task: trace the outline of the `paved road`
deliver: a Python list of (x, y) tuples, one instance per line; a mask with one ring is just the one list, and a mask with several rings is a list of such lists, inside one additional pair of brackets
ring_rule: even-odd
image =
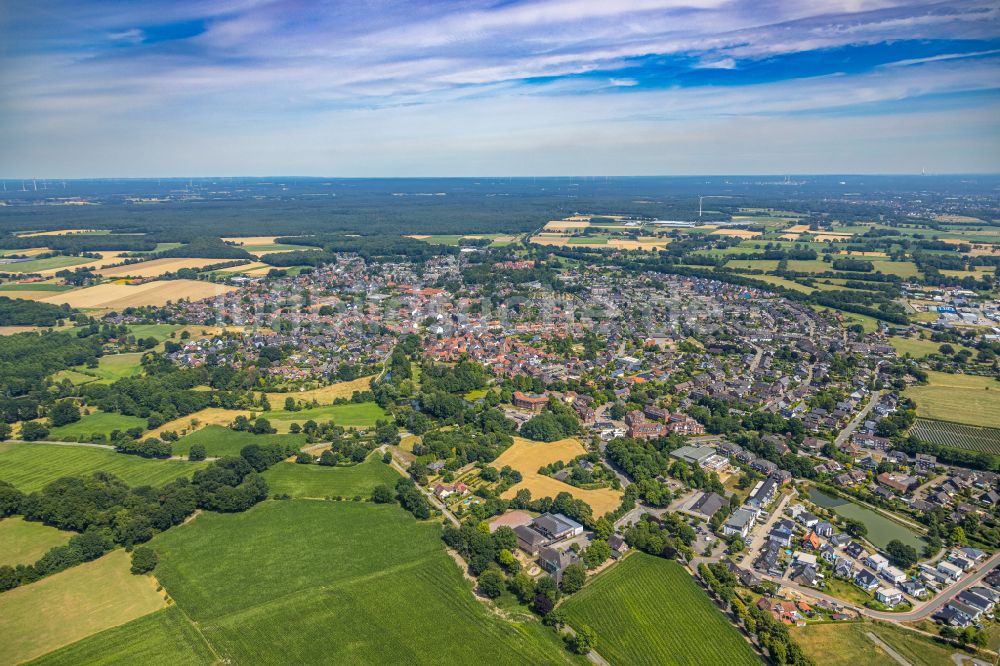
[(761, 360), (764, 349), (760, 347), (755, 344), (750, 343), (755, 351), (755, 356), (748, 368), (750, 373), (753, 373), (757, 368)]
[(841, 432), (835, 440), (835, 445), (839, 446), (851, 436), (857, 428), (867, 417), (870, 412), (879, 401), (881, 394), (881, 390), (876, 390), (871, 395), (867, 404)]
[(751, 536), (753, 539), (753, 544), (748, 547), (746, 554), (745, 560), (752, 563), (760, 553), (766, 541), (767, 536), (776, 522), (783, 517), (783, 512), (792, 497), (792, 492), (787, 492), (783, 496), (779, 503), (771, 513), (766, 521), (755, 526), (751, 531)]

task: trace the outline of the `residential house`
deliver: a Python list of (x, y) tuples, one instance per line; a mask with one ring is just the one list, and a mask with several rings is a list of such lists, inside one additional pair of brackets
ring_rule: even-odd
[(875, 595), (876, 600), (888, 607), (893, 608), (901, 603), (904, 599), (903, 594), (900, 590), (894, 587), (888, 588), (880, 588), (876, 590)]
[(756, 521), (756, 512), (742, 508), (737, 510), (730, 516), (722, 527), (722, 531), (724, 535), (729, 536), (738, 535), (745, 539), (752, 528)]
[(560, 550), (550, 547), (543, 547), (538, 554), (538, 561), (541, 568), (547, 572), (555, 579), (556, 583), (560, 583), (562, 574), (567, 567), (580, 561), (579, 556), (573, 551), (569, 549), (564, 550)]

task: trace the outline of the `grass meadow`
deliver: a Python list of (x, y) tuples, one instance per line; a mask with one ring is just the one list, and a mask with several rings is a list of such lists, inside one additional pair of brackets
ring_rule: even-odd
[(83, 415), (79, 421), (50, 429), (49, 439), (56, 441), (65, 440), (89, 440), (93, 434), (108, 435), (114, 430), (124, 431), (134, 427), (145, 429), (147, 424), (147, 420), (139, 417), (110, 412), (95, 411), (88, 415)]
[(696, 664), (759, 665), (761, 661), (741, 634), (730, 623), (688, 573), (677, 563), (638, 552), (597, 577), (562, 605), (571, 626), (589, 625), (597, 634), (596, 650), (612, 664)]
[(977, 426), (1000, 427), (1000, 383), (990, 376), (958, 375), (932, 371), (928, 371), (928, 384), (923, 386), (914, 386), (907, 389), (904, 395), (916, 401), (918, 416), (925, 418)]
[(96, 471), (104, 471), (114, 474), (131, 486), (148, 485), (159, 486), (181, 476), (188, 476), (208, 463), (170, 460), (155, 460), (117, 453), (109, 449), (90, 446), (7, 442), (0, 444), (0, 479), (9, 482), (24, 492), (39, 490), (49, 483), (64, 476), (86, 475)]
[(28, 522), (19, 517), (10, 517), (0, 520), (0, 566), (6, 565), (13, 566), (20, 564), (32, 564), (52, 547), (65, 545), (74, 533), (64, 531), (35, 522)]
[(306, 436), (302, 434), (272, 435), (257, 435), (250, 433), (232, 430), (226, 427), (218, 425), (209, 425), (181, 438), (172, 444), (172, 450), (175, 455), (188, 456), (192, 444), (203, 444), (206, 448), (206, 452), (209, 457), (236, 456), (244, 446), (251, 444), (264, 445), (277, 442), (293, 443), (298, 446), (305, 444)]
[(130, 573), (130, 557), (123, 549), (117, 549), (96, 560), (79, 565), (35, 582), (0, 594), (0, 664), (18, 664), (75, 642), (95, 633), (120, 625), (164, 607), (166, 601), (156, 589), (156, 581), (148, 576), (135, 576)]
[[(374, 402), (365, 402), (323, 406), (295, 411), (286, 411), (282, 409), (264, 413), (264, 415), (279, 431), (294, 422), (302, 424), (309, 420), (320, 422), (332, 421), (339, 426), (361, 428), (373, 427), (378, 420), (387, 418), (386, 412)], [(271, 405), (278, 408), (282, 403)]]
[(203, 637), (177, 606), (171, 606), (126, 623), (103, 631), (55, 651), (29, 663), (33, 666), (75, 666), (79, 664), (99, 664), (105, 666), (116, 664), (142, 664), (146, 666), (193, 666), (215, 663), (215, 658)]
[(532, 619), (529, 624), (510, 622), (493, 615), (472, 596), (469, 585), (442, 547), (438, 523), (418, 523), (398, 506), (365, 503), (294, 500), (266, 502), (242, 514), (204, 513), (196, 520), (158, 535), (151, 544), (161, 556), (156, 575), (177, 604), (198, 626), (216, 653), (230, 663), (364, 664), (389, 663), (477, 663), (487, 656), (493, 664), (548, 664), (573, 663), (557, 636)]
[(379, 454), (374, 454), (362, 463), (350, 466), (334, 467), (326, 467), (315, 464), (305, 465), (289, 462), (278, 463), (263, 474), (268, 483), (271, 494), (286, 494), (295, 498), (355, 497), (360, 496), (367, 499), (375, 486), (382, 484), (393, 486), (400, 477), (390, 466), (382, 462)]

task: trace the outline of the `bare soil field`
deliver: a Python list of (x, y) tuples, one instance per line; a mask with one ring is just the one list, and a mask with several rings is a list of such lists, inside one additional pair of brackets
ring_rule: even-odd
[(216, 296), (235, 290), (233, 287), (192, 280), (175, 280), (171, 281), (153, 281), (139, 285), (105, 284), (48, 296), (36, 300), (56, 304), (67, 303), (71, 306), (81, 308), (112, 309), (149, 305), (162, 306), (171, 301), (188, 298), (194, 301)]
[(219, 263), (219, 259), (191, 258), (162, 258), (143, 262), (97, 270), (101, 276), (112, 278), (131, 277), (157, 277), (166, 273), (170, 273), (185, 268), (191, 268), (195, 269)]
[(589, 226), (589, 221), (583, 220), (570, 220), (558, 220), (547, 222), (543, 229), (554, 231), (559, 231), (579, 229), (585, 228)]
[(584, 500), (592, 507), (595, 517), (599, 517), (617, 508), (620, 504), (623, 492), (610, 489), (584, 490), (537, 473), (539, 468), (557, 461), (568, 461), (587, 452), (578, 439), (569, 438), (550, 443), (533, 441), (515, 436), (514, 444), (501, 454), (491, 465), (499, 469), (507, 464), (522, 473), (523, 480), (505, 492), (501, 497), (508, 499), (512, 497), (522, 488), (530, 489), (533, 498), (548, 497), (554, 498), (561, 492), (569, 492), (576, 498)]

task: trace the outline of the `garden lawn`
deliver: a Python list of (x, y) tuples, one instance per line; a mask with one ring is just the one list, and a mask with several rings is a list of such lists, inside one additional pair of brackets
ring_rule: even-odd
[(101, 631), (130, 621), (164, 607), (166, 601), (156, 590), (156, 581), (152, 577), (131, 575), (129, 555), (123, 549), (117, 549), (96, 560), (76, 566), (33, 583), (0, 594), (0, 664), (16, 664), (37, 657)]
[(378, 420), (387, 418), (386, 412), (374, 402), (365, 402), (323, 406), (295, 411), (278, 410), (264, 413), (264, 417), (271, 421), (280, 430), (287, 429), (291, 422), (298, 422), (300, 425), (311, 419), (318, 423), (332, 420), (336, 425), (361, 428), (373, 427)]
[(188, 476), (208, 463), (201, 462), (193, 463), (184, 461), (147, 459), (136, 456), (121, 454), (109, 449), (90, 446), (31, 443), (0, 442), (0, 479), (9, 482), (24, 492), (38, 491), (49, 483), (61, 477), (87, 475), (97, 471), (105, 471), (113, 474), (132, 486), (148, 485), (159, 486), (181, 476)]
[(916, 401), (918, 416), (926, 418), (978, 426), (1000, 427), (1000, 383), (991, 377), (967, 375), (957, 375), (932, 371), (928, 371), (928, 384), (924, 386), (914, 386), (906, 390), (904, 395)]
[(114, 430), (119, 430), (123, 432), (131, 428), (137, 427), (145, 429), (148, 421), (139, 417), (124, 415), (116, 413), (95, 411), (88, 415), (83, 415), (79, 421), (62, 426), (51, 428), (48, 439), (56, 441), (66, 440), (79, 441), (89, 441), (94, 434), (102, 434), (107, 436)]
[(10, 517), (0, 521), (0, 566), (6, 565), (13, 566), (20, 564), (32, 564), (46, 552), (53, 547), (65, 545), (74, 533), (64, 531), (35, 522), (28, 522), (19, 517)]
[(686, 571), (678, 563), (637, 552), (597, 577), (562, 605), (571, 626), (589, 625), (597, 634), (596, 650), (612, 664), (726, 664), (730, 666), (757, 664), (761, 661), (741, 634), (726, 618)]
[(84, 664), (108, 666), (115, 664), (127, 665), (138, 664), (145, 666), (194, 666), (214, 663), (216, 660), (204, 638), (177, 606), (170, 606), (117, 627), (111, 628), (55, 651), (29, 663), (33, 666), (73, 666)]
[(388, 465), (382, 462), (379, 454), (373, 454), (365, 462), (350, 466), (327, 467), (316, 464), (303, 465), (292, 462), (280, 462), (264, 473), (272, 495), (283, 494), (298, 498), (353, 497), (360, 496), (366, 500), (377, 485), (384, 484), (392, 487), (402, 477)]
[(442, 546), (438, 523), (419, 523), (397, 506), (366, 503), (294, 500), (265, 502), (242, 514), (202, 513), (197, 520), (157, 535), (151, 544), (161, 557), (155, 574), (181, 609), (196, 623), (216, 653), (228, 663), (363, 664), (405, 663), (411, 664), (476, 663), (487, 657), (491, 664), (546, 664), (573, 663), (557, 636), (532, 619), (518, 624), (493, 615), (472, 596), (470, 587)]
[(266, 445), (273, 443), (291, 443), (298, 447), (305, 444), (306, 438), (305, 434), (269, 435), (257, 435), (247, 432), (235, 431), (227, 427), (216, 425), (209, 425), (181, 438), (172, 444), (172, 450), (175, 455), (188, 456), (191, 446), (197, 443), (204, 444), (208, 457), (237, 456), (242, 448), (250, 444)]

